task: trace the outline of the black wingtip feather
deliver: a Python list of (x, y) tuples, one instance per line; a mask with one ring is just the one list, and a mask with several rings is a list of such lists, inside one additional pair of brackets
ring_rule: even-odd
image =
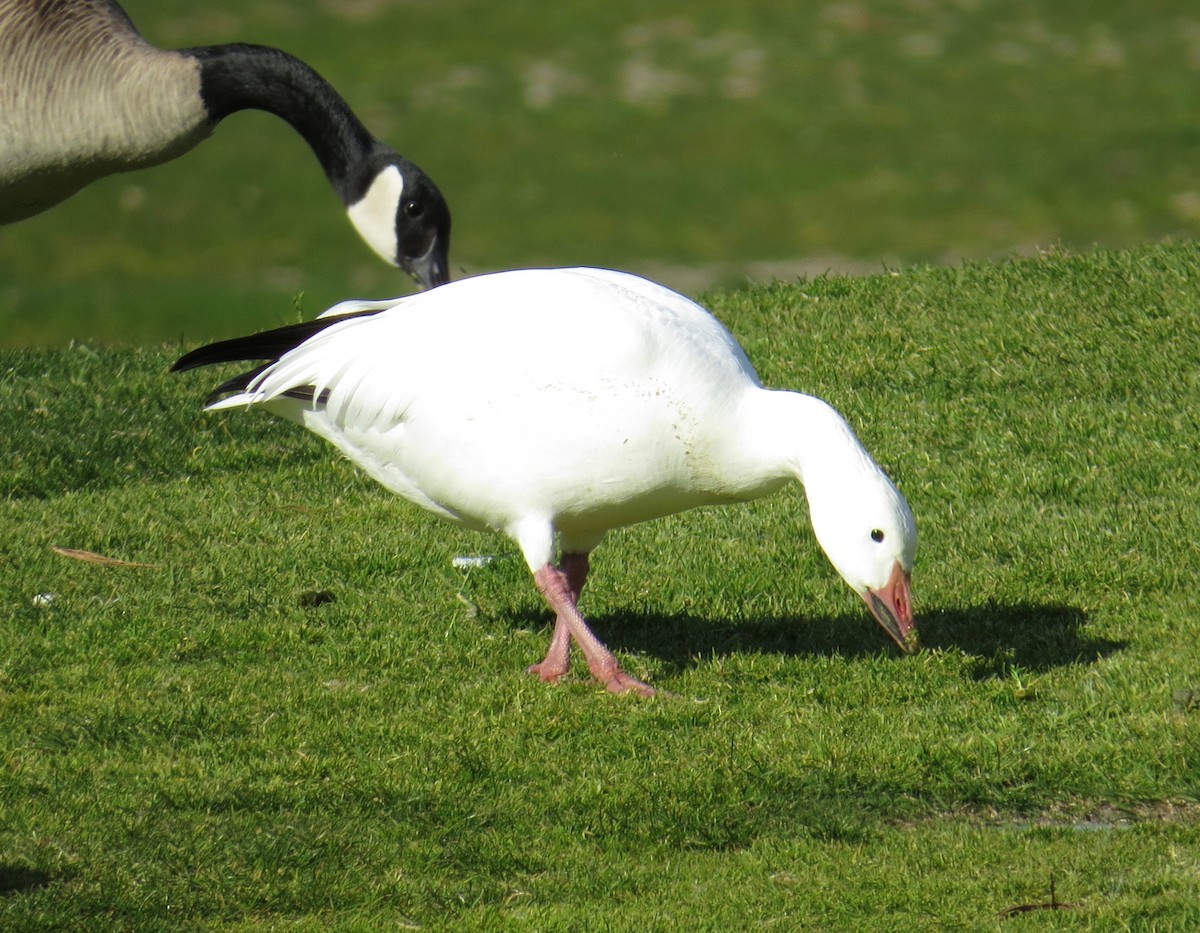
[(258, 360), (276, 361), (283, 354), (301, 344), (322, 330), (346, 318), (336, 317), (291, 324), (252, 335), (225, 340), (202, 346), (180, 357), (171, 368), (171, 372), (181, 372), (200, 367), (219, 363)]
[(212, 364), (258, 360), (266, 360), (273, 362), (285, 353), (303, 343), (331, 325), (353, 318), (377, 314), (379, 310), (365, 310), (337, 316), (290, 324), (252, 335), (224, 340), (196, 348), (179, 358), (171, 367), (170, 372), (182, 372)]
[(253, 379), (265, 370), (271, 363), (266, 363), (225, 381), (216, 387), (205, 399), (203, 403), (204, 408), (211, 405), (228, 395), (244, 391)]
[[(262, 360), (267, 362), (221, 383), (205, 398), (204, 407), (209, 406), (229, 395), (244, 391), (254, 379), (283, 355), (335, 323), (351, 318), (376, 314), (378, 310), (368, 310), (291, 324), (256, 334), (217, 342), (197, 348), (180, 357), (171, 367), (171, 372), (182, 372), (213, 364)], [(313, 387), (296, 387), (283, 394), (306, 401), (313, 401)], [(322, 404), (329, 395), (326, 391), (315, 401)]]

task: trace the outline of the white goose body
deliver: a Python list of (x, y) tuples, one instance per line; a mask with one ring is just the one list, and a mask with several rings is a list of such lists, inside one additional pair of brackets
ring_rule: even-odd
[(222, 118), (243, 109), (264, 109), (285, 119), (308, 141), (361, 237), (384, 259), (408, 271), (428, 287), (448, 280), (449, 211), (435, 185), (419, 168), (371, 136), (337, 92), (311, 68), (281, 50), (245, 45), (220, 45), (173, 51), (158, 49), (144, 39), (115, 0), (0, 0), (0, 224), (17, 222), (56, 205), (106, 175), (149, 167), (181, 156), (210, 135)]
[[(314, 408), (284, 397), (270, 407), (325, 437), (384, 485), (430, 509), (476, 527), (506, 531), (537, 514), (551, 520), (559, 534), (589, 537), (613, 528), (701, 505), (751, 498), (781, 484), (781, 477), (748, 477), (730, 469), (722, 429), (738, 417), (738, 402), (757, 381), (749, 361), (716, 320), (680, 295), (637, 278), (595, 270), (528, 270), (469, 278), (376, 315), (357, 317), (328, 328), (276, 368), (257, 390), (264, 399), (297, 384), (329, 389), (328, 404)], [(450, 353), (429, 353), (455, 333), (463, 335)]]
[[(871, 603), (868, 592), (884, 593), (893, 618), (879, 620), (906, 650), (912, 629), (907, 582), (915, 546), (915, 525), (904, 500), (831, 406), (810, 396), (764, 389), (741, 348), (715, 317), (683, 296), (636, 276), (597, 269), (520, 270), (480, 276), (388, 303), (345, 303), (310, 325), (294, 325), (294, 339), (308, 337), (256, 374), (233, 380), (217, 392), (235, 391), (211, 409), (261, 405), (322, 435), (381, 484), (431, 511), (469, 526), (504, 531), (516, 541), (544, 594), (557, 540), (563, 556), (584, 559), (567, 591), (572, 609), (586, 571), (586, 557), (608, 530), (702, 505), (742, 501), (770, 493), (794, 478), (805, 482), (817, 537), (844, 578)], [(289, 341), (287, 329), (193, 351), (176, 368), (262, 356), (264, 337), (281, 347)], [(593, 672), (613, 689), (649, 690), (630, 677), (598, 673), (608, 660), (588, 655)], [(565, 606), (547, 594), (563, 629), (578, 637)], [(544, 678), (562, 676), (556, 660)]]

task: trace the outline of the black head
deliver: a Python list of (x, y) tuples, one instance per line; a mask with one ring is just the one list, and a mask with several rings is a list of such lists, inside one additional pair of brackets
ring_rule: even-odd
[(391, 151), (382, 158), (373, 160), (373, 166), (361, 180), (358, 198), (348, 202), (348, 216), (365, 241), (386, 260), (409, 273), (426, 289), (449, 282), (449, 246), (451, 221), (448, 205), (433, 181), (415, 164)]
[(395, 263), (412, 275), (426, 288), (444, 284), (449, 281), (449, 250), (451, 223), (449, 208), (443, 196), (431, 179), (415, 164), (408, 162), (402, 167), (405, 183), (395, 217), (397, 248)]

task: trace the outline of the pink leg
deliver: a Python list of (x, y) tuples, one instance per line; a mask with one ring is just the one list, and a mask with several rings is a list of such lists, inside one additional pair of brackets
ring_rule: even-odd
[[(570, 629), (564, 616), (560, 612), (556, 617), (555, 627), (549, 648), (543, 661), (528, 668), (527, 672), (538, 676), (545, 682), (556, 683), (569, 670), (570, 636)], [(563, 554), (559, 569), (564, 576), (572, 603), (576, 607), (590, 567), (587, 554)]]
[(633, 691), (643, 696), (654, 696), (653, 688), (624, 672), (615, 658), (589, 628), (577, 608), (577, 599), (587, 575), (587, 555), (563, 555), (563, 569), (557, 569), (548, 564), (534, 574), (535, 584), (556, 615), (556, 624), (549, 651), (544, 662), (529, 669), (545, 680), (556, 680), (566, 672), (570, 638), (574, 638), (583, 652), (592, 676), (612, 692), (621, 693)]
[(587, 554), (569, 553), (562, 555), (559, 568), (566, 576), (568, 585), (575, 604), (577, 605), (587, 578), (589, 570), (589, 559)]
[(557, 617), (550, 645), (546, 655), (542, 661), (527, 668), (527, 673), (537, 675), (543, 682), (556, 683), (569, 670), (570, 631), (562, 615)]

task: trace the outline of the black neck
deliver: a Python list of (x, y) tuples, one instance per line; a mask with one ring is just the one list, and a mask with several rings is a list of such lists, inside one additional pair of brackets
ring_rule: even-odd
[(346, 205), (357, 200), (366, 181), (363, 170), (367, 163), (377, 161), (381, 150), (388, 151), (362, 124), (339, 93), (312, 68), (284, 51), (268, 47), (244, 44), (230, 44), (182, 50), (201, 64), (201, 100), (214, 123), (235, 112), (247, 109), (265, 110), (286, 120), (309, 144), (329, 180)]

